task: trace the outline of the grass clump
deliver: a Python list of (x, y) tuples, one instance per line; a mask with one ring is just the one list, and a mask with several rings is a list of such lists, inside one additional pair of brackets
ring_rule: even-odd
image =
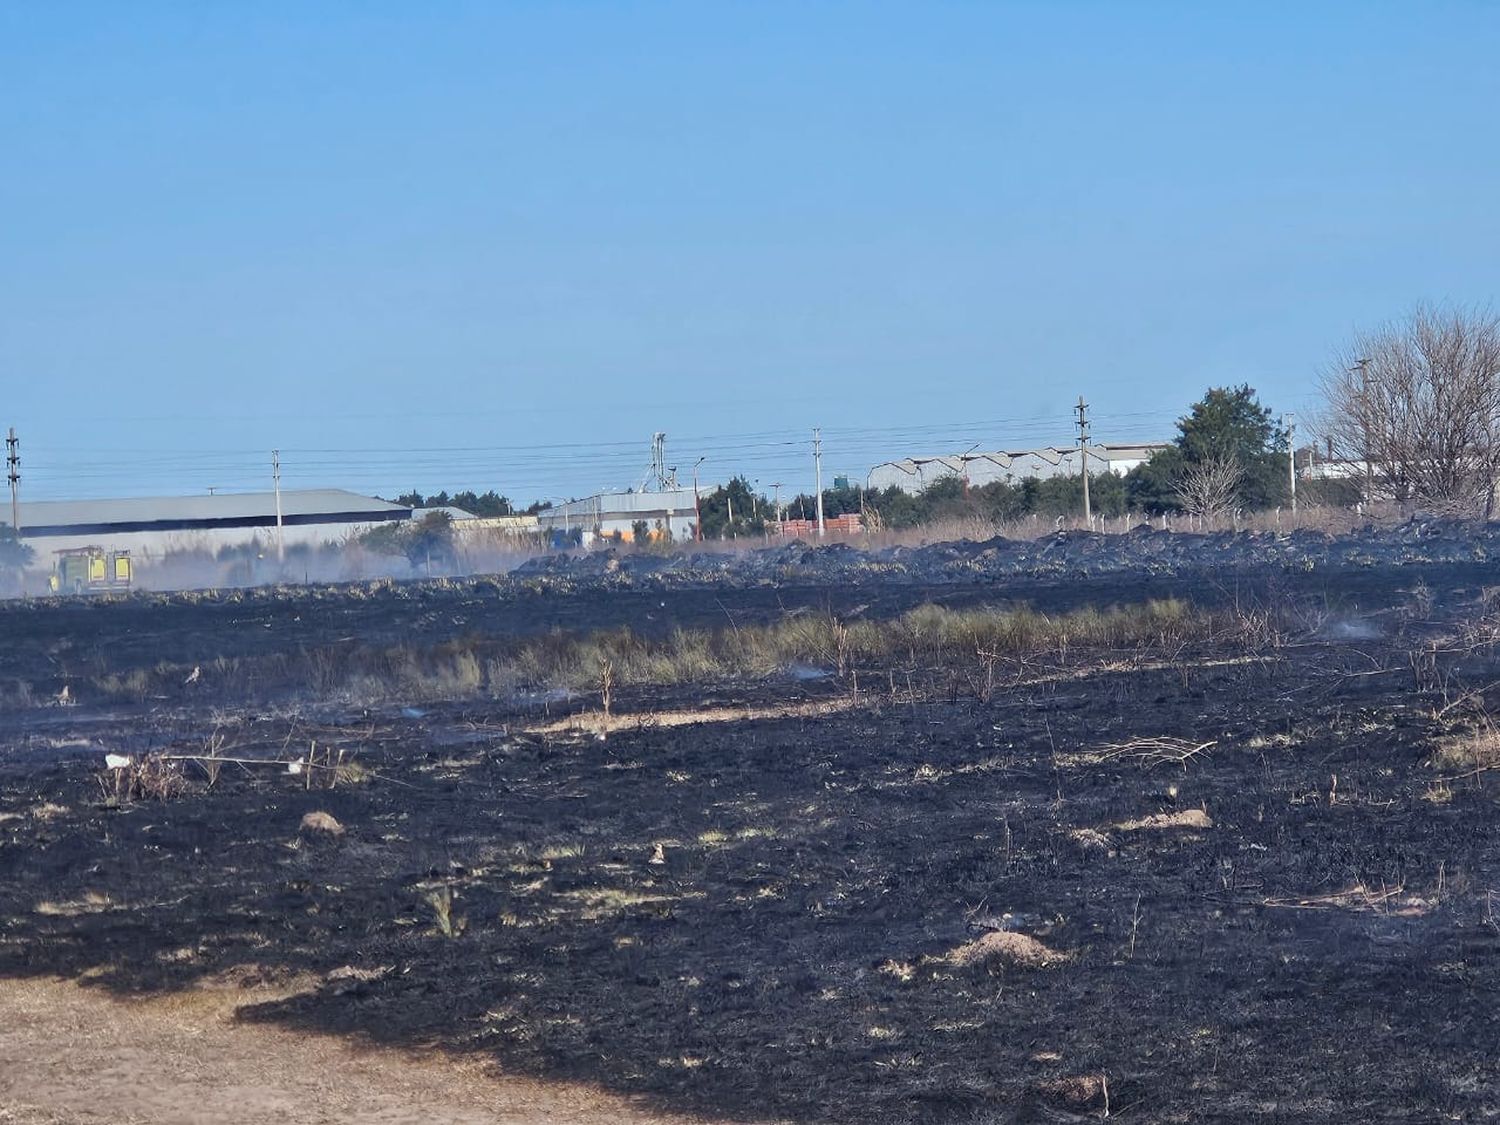
[[(1035, 651), (1067, 652), (1070, 647), (1160, 647), (1213, 634), (1218, 623), (1181, 601), (1170, 599), (1108, 609), (1086, 608), (1062, 614), (1043, 614), (1026, 607), (981, 607), (954, 609), (927, 603), (893, 618), (844, 620), (830, 613), (796, 612), (767, 624), (674, 630), (653, 638), (624, 627), (581, 633), (558, 632), (524, 639), (469, 636), (430, 646), (328, 646), (247, 658), (214, 668), (214, 677), (260, 699), (282, 693), (408, 703), (555, 690), (607, 696), (618, 688), (767, 678), (794, 666), (816, 666), (838, 676), (900, 664), (908, 668), (967, 665)], [(103, 676), (92, 684), (103, 697), (140, 699), (157, 690), (168, 694), (182, 681), (184, 669), (160, 667), (153, 670)]]

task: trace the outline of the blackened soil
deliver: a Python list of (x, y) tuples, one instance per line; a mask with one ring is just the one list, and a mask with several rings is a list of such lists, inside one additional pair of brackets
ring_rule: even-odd
[[(14, 757), (0, 769), (0, 975), (66, 974), (124, 990), (169, 990), (228, 973), (319, 973), (321, 988), (251, 1015), (291, 1026), (492, 1056), (513, 1070), (573, 1078), (728, 1117), (827, 1122), (1052, 1121), (1105, 1110), (1128, 1121), (1483, 1120), (1500, 1110), (1500, 814), (1490, 773), (1443, 781), (1430, 759), (1442, 697), (1416, 693), (1408, 655), (1387, 641), (1329, 644), (1311, 636), (1274, 650), (1051, 654), (1007, 671), (986, 702), (954, 675), (915, 691), (894, 674), (867, 669), (855, 707), (850, 683), (801, 686), (830, 700), (826, 716), (617, 729), (606, 741), (579, 732), (525, 733), (516, 715), (459, 705), (407, 720), (319, 723), (187, 714), (138, 718), (158, 746), (200, 751), (218, 728), (221, 754), (284, 759), (317, 745), (347, 751), (366, 773), (328, 790), (278, 768), (226, 766), (212, 789), (109, 807), (97, 752), (109, 730), (78, 707), (50, 733), (58, 754)], [(1055, 952), (1051, 963), (956, 966), (950, 951), (998, 928), (1029, 935)], [(716, 702), (773, 702), (785, 689), (763, 686), (616, 699), (617, 713)], [(1181, 768), (1106, 753), (1126, 738), (1169, 735), (1212, 745)], [(1212, 827), (1120, 828), (1132, 819), (1202, 810)], [(338, 818), (341, 837), (298, 829), (315, 809)], [(141, 613), (160, 647), (178, 625)], [(67, 752), (80, 730), (92, 749)]]

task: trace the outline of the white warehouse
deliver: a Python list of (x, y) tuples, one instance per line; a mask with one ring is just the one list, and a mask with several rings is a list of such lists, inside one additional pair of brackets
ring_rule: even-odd
[[(270, 547), (276, 542), (278, 520), (275, 492), (174, 497), (22, 502), (19, 506), (20, 536), (37, 553), (33, 566), (50, 571), (55, 551), (94, 545), (108, 551), (126, 551), (143, 560), (157, 559), (170, 552), (205, 550), (215, 552), (226, 546), (241, 546), (256, 540)], [(410, 519), (410, 508), (342, 490), (283, 490), (280, 495), (282, 537), (285, 545), (335, 543), (382, 523)]]
[[(645, 523), (649, 538), (656, 539), (669, 530), (672, 540), (681, 541), (693, 538), (697, 517), (695, 491), (691, 488), (598, 494), (540, 511), (537, 518), (542, 531), (568, 533), (579, 532), (585, 545), (598, 537), (613, 537), (617, 532), (624, 541), (632, 541), (636, 524)], [(715, 486), (705, 485), (701, 491), (712, 491)]]

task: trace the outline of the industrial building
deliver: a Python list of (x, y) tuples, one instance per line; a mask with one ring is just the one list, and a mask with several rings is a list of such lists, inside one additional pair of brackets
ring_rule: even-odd
[[(868, 474), (867, 487), (872, 490), (883, 490), (893, 486), (912, 494), (918, 494), (937, 481), (946, 478), (967, 479), (972, 487), (997, 482), (1016, 484), (1027, 478), (1041, 479), (1079, 474), (1081, 459), (1078, 447), (1043, 447), (1023, 450), (1003, 450), (903, 459), (876, 465)], [(1165, 447), (1165, 443), (1091, 444), (1088, 449), (1089, 473), (1111, 472), (1123, 475), (1149, 459), (1152, 454)]]
[[(541, 510), (536, 516), (542, 531), (571, 535), (576, 532), (585, 546), (601, 537), (617, 537), (632, 542), (637, 527), (644, 522), (649, 538), (657, 539), (669, 532), (674, 541), (690, 540), (695, 532), (697, 517), (696, 495), (692, 488), (598, 494)], [(703, 492), (712, 491), (714, 486), (704, 485)]]
[[(35, 567), (51, 569), (55, 551), (93, 546), (109, 551), (128, 551), (134, 558), (149, 560), (173, 552), (200, 550), (215, 552), (226, 546), (240, 546), (255, 540), (270, 546), (276, 543), (278, 519), (277, 493), (264, 492), (176, 497), (22, 502), (19, 506), (20, 537), (36, 552)], [(411, 508), (337, 489), (311, 490), (283, 490), (280, 494), (281, 539), (286, 545), (335, 543), (382, 523), (409, 519)]]

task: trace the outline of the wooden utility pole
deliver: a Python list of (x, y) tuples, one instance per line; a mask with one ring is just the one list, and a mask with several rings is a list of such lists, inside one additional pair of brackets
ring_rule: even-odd
[(1089, 475), (1088, 470), (1088, 452), (1089, 424), (1087, 416), (1088, 404), (1080, 394), (1075, 411), (1077, 418), (1076, 424), (1079, 434), (1079, 447), (1081, 458), (1081, 468), (1083, 499), (1083, 513), (1086, 523), (1092, 528)]

